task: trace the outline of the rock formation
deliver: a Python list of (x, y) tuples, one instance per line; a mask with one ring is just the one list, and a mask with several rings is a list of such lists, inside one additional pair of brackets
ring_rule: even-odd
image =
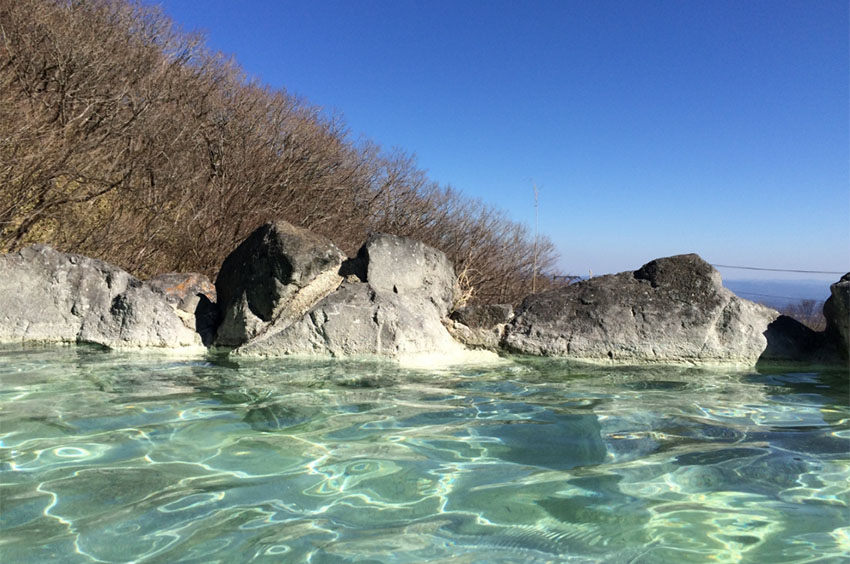
[(410, 238), (381, 234), (372, 234), (355, 257), (345, 264), (341, 273), (347, 275), (346, 280), (340, 287), (316, 303), (301, 318), (276, 321), (236, 350), (236, 354), (257, 355), (320, 354), (336, 356), (371, 355), (398, 358), (437, 354), (447, 357), (463, 355), (464, 348), (452, 339), (442, 322), (451, 308), (455, 290), (455, 279), (453, 268), (443, 253)]
[(202, 342), (198, 333), (186, 325), (162, 293), (120, 269), (104, 262), (79, 255), (62, 253), (46, 245), (36, 245), (12, 254), (0, 255), (0, 341), (11, 342), (37, 341), (42, 342), (94, 343), (112, 348), (139, 347), (175, 348), (200, 346)]
[(327, 239), (283, 221), (264, 224), (245, 239), (225, 260), (215, 282), (221, 319), (215, 341), (216, 345), (237, 346), (244, 344), (273, 325), (279, 327), (287, 325), (298, 319), (316, 302), (337, 288), (342, 281), (339, 271), (345, 255)]
[(514, 317), (513, 307), (508, 304), (494, 304), (490, 305), (472, 305), (457, 309), (450, 315), (450, 322), (447, 326), (453, 337), (467, 346), (474, 348), (481, 348), (491, 350), (499, 349), (507, 325)]
[(527, 354), (570, 357), (578, 359), (638, 362), (694, 362), (755, 364), (767, 347), (765, 330), (780, 315), (773, 310), (737, 297), (722, 285), (719, 273), (696, 254), (688, 254), (654, 260), (636, 271), (598, 277), (528, 297), (509, 326), (503, 343), (509, 351)]
[(850, 273), (847, 273), (837, 282), (830, 286), (831, 294), (824, 305), (823, 312), (827, 322), (826, 334), (828, 338), (836, 344), (841, 358), (846, 362), (849, 356), (850, 348)]
[(454, 269), (443, 253), (410, 238), (377, 233), (370, 235), (355, 258), (348, 259), (327, 239), (279, 220), (259, 227), (225, 259), (214, 286), (203, 275), (168, 273), (144, 282), (108, 263), (38, 245), (0, 257), (0, 341), (87, 342), (114, 348), (136, 347), (177, 348), (216, 344), (234, 348), (233, 354), (267, 356), (299, 355), (378, 356), (429, 365), (494, 359), (471, 354), (466, 347), (595, 361), (756, 364), (761, 361), (837, 362), (837, 349), (846, 365), (850, 338), (850, 273), (832, 286), (832, 295), (824, 307), (828, 330), (820, 334), (769, 308), (739, 298), (723, 286), (718, 272), (695, 254), (656, 259), (636, 271), (598, 277), (528, 297), (515, 314), (509, 305), (479, 305), (452, 310), (457, 292)]
[(203, 344), (207, 346), (212, 344), (218, 325), (218, 310), (216, 304), (216, 289), (208, 277), (198, 273), (164, 273), (144, 282), (149, 286), (164, 295), (167, 302), (171, 305), (187, 327), (196, 331), (201, 337)]

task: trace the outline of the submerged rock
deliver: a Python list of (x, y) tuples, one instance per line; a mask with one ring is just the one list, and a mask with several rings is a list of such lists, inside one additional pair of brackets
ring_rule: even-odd
[(511, 351), (527, 354), (571, 357), (580, 359), (637, 362), (710, 362), (755, 364), (767, 348), (766, 329), (780, 314), (770, 308), (739, 298), (722, 286), (720, 274), (696, 254), (688, 254), (654, 260), (636, 271), (598, 277), (532, 296), (526, 299), (507, 329), (504, 344)]
[(338, 287), (342, 280), (339, 270), (345, 256), (331, 241), (321, 236), (283, 221), (276, 221), (259, 227), (225, 259), (215, 282), (221, 319), (215, 341), (217, 345), (240, 346), (275, 324), (278, 328), (298, 319), (317, 301)]
[(96, 259), (60, 252), (46, 245), (36, 245), (12, 254), (0, 255), (0, 341), (77, 342), (95, 343), (112, 348), (135, 347), (151, 347), (168, 348), (198, 346), (203, 343), (199, 334), (186, 325), (162, 293), (117, 267)]

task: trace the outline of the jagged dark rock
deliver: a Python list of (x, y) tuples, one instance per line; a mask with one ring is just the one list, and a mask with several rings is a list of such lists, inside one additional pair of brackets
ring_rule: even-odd
[(11, 254), (0, 255), (0, 341), (17, 341), (93, 343), (113, 348), (138, 347), (174, 348), (200, 346), (202, 341), (198, 333), (186, 326), (162, 293), (117, 267), (104, 262), (79, 255), (62, 253), (46, 245), (36, 245)]
[(737, 297), (722, 285), (719, 273), (696, 254), (688, 254), (654, 260), (636, 271), (598, 277), (528, 297), (507, 329), (504, 344), (510, 351), (529, 354), (627, 362), (707, 362), (755, 364), (767, 348), (766, 329), (780, 315), (773, 310)]
[(827, 321), (826, 334), (828, 339), (835, 344), (842, 359), (846, 362), (850, 356), (850, 273), (847, 273), (837, 282), (830, 286), (831, 294), (824, 304), (823, 313)]
[(784, 315), (780, 315), (768, 325), (765, 334), (767, 347), (758, 360), (763, 363), (780, 362), (802, 362), (819, 364), (823, 363), (830, 364), (834, 363), (835, 349), (824, 337), (824, 333), (814, 331), (794, 318)]
[(331, 241), (326, 238), (283, 221), (264, 224), (245, 239), (224, 261), (215, 283), (221, 319), (215, 341), (217, 345), (240, 346), (275, 324), (286, 324), (298, 319), (317, 301), (338, 287), (342, 280), (339, 271), (345, 256)]

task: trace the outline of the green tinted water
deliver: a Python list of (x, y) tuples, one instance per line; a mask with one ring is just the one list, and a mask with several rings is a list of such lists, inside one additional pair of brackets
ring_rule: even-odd
[(187, 360), (73, 348), (0, 350), (0, 560), (5, 563), (32, 562), (483, 562), (843, 562), (850, 556), (850, 439), (847, 373), (772, 373), (670, 368), (588, 368), (550, 360), (521, 360), (507, 366), (434, 373), (407, 371), (382, 363), (342, 362)]

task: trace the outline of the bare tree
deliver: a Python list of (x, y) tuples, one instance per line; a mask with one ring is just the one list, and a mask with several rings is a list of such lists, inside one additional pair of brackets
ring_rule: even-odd
[(430, 180), (411, 155), (397, 151), (387, 153), (370, 140), (351, 141), (343, 120), (285, 92), (251, 81), (233, 61), (206, 49), (200, 36), (181, 32), (155, 7), (127, 0), (0, 0), (0, 249), (9, 251), (37, 241), (106, 259), (145, 277), (166, 270), (197, 270), (214, 276), (225, 255), (261, 223), (278, 217), (328, 236), (352, 255), (371, 230), (412, 236), (445, 251), (461, 273), (467, 296), (482, 302), (517, 302), (530, 291), (542, 289), (557, 256), (551, 241), (508, 219), (503, 213)]

